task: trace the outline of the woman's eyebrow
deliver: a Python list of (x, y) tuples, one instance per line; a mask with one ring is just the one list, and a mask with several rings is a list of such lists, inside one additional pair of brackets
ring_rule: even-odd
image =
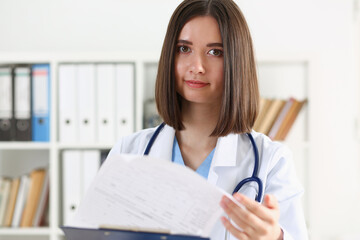
[[(216, 43), (209, 43), (205, 46), (209, 47), (213, 47), (215, 46), (219, 47), (223, 47), (223, 44), (222, 43), (218, 43), (214, 42)], [(178, 44), (181, 43), (189, 45), (193, 45), (194, 44), (190, 41), (186, 40), (184, 40), (181, 39), (177, 41)]]
[(184, 44), (190, 45), (194, 44), (190, 41), (184, 40), (179, 39), (181, 40), (178, 40), (178, 43), (183, 43)]
[(213, 47), (218, 46), (219, 47), (223, 47), (223, 44), (221, 43), (210, 43), (205, 46), (209, 47)]

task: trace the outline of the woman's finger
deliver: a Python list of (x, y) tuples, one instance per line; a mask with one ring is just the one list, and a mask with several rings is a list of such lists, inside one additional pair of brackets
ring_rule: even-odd
[(230, 221), (224, 217), (222, 217), (221, 220), (226, 229), (234, 236), (238, 239), (241, 240), (246, 240), (250, 239), (245, 232), (242, 231), (237, 228), (233, 225), (232, 225)]
[(268, 222), (273, 220), (273, 214), (272, 209), (267, 208), (267, 207), (262, 205), (254, 200), (251, 199), (239, 193), (235, 193), (234, 196), (234, 198), (238, 201), (243, 205), (244, 205), (247, 210), (255, 215), (259, 218), (263, 220)]
[(265, 194), (264, 201), (264, 205), (271, 209), (278, 209), (279, 207), (277, 199), (276, 200), (275, 196), (267, 194), (266, 196)]
[(225, 196), (224, 196), (220, 204), (223, 208), (225, 212), (233, 222), (245, 232), (250, 235), (251, 235), (255, 232), (261, 232), (265, 231), (263, 221), (255, 215), (243, 207), (241, 207)]

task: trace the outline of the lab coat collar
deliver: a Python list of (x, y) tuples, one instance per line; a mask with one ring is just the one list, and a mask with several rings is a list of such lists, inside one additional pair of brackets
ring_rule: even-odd
[[(219, 137), (217, 143), (213, 158), (208, 177), (208, 181), (216, 185), (218, 177), (217, 170), (220, 167), (236, 167), (236, 159), (238, 146), (239, 136), (236, 134), (230, 134), (224, 137)], [(175, 135), (175, 131), (171, 126), (165, 125), (155, 141), (149, 154), (158, 158), (166, 160), (171, 161), (172, 157), (173, 142)]]
[(226, 136), (218, 138), (218, 140), (212, 162), (209, 172), (208, 176), (208, 180), (211, 184), (218, 185), (218, 182), (219, 174), (218, 170), (223, 167), (235, 167), (236, 165), (236, 160), (238, 145), (238, 136), (234, 134), (230, 134)]
[(219, 137), (217, 143), (216, 148), (212, 162), (212, 166), (215, 167), (221, 166), (226, 167), (236, 166), (236, 158), (238, 146), (238, 139), (239, 139), (237, 134), (230, 134), (224, 137)]
[[(212, 163), (212, 167), (222, 166), (226, 167), (235, 166), (236, 164), (236, 157), (238, 146), (238, 134), (230, 134), (224, 137), (219, 137), (216, 146)], [(150, 154), (157, 157), (171, 161), (172, 157), (173, 142), (175, 135), (175, 130), (171, 127), (166, 124), (158, 136), (152, 147)]]
[(153, 144), (149, 153), (149, 155), (162, 159), (170, 161), (172, 160), (172, 155), (173, 143), (175, 135), (175, 130), (171, 127), (167, 125), (166, 124), (159, 134)]

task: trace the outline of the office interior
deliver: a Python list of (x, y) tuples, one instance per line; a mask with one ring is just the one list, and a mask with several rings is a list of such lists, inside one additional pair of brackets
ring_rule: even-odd
[[(273, 89), (260, 81), (260, 90), (270, 97), (277, 91), (283, 96), (290, 92), (296, 95), (296, 89), (288, 82), (295, 80), (301, 87), (299, 98), (306, 98), (307, 104), (299, 114), (299, 118), (294, 124), (294, 131), (290, 130), (289, 139), (284, 141), (293, 151), (300, 177), (305, 190), (303, 202), (310, 240), (351, 240), (360, 239), (360, 158), (359, 154), (360, 138), (360, 0), (235, 0), (248, 22), (253, 40), (256, 58), (259, 63), (259, 76), (266, 76), (272, 66), (280, 66), (270, 81), (276, 81), (277, 76), (290, 81)], [(146, 66), (155, 66), (160, 54), (164, 37), (171, 14), (181, 1), (177, 0), (102, 0), (49, 1), (41, 0), (0, 0), (0, 64), (32, 62), (48, 62), (54, 71), (50, 77), (57, 78), (58, 65), (62, 63), (119, 62), (134, 64), (134, 75), (133, 132), (144, 127), (144, 100), (150, 96), (149, 89), (153, 89), (152, 82), (148, 83), (146, 74), (155, 74)], [(56, 210), (61, 204), (61, 190), (55, 193), (51, 193), (50, 211), (51, 211), (49, 228), (35, 232), (18, 229), (0, 229), (0, 239), (64, 239), (57, 226), (61, 224), (61, 214)], [(49, 139), (49, 146), (39, 149), (33, 158), (47, 156), (55, 163), (61, 150), (77, 148), (70, 145), (58, 145), (58, 128), (56, 124), (49, 127), (55, 135)], [(16, 146), (9, 143), (0, 143), (1, 162), (5, 156), (16, 157)], [(61, 165), (59, 161), (51, 170), (57, 177), (52, 184), (61, 186), (60, 169)], [(26, 151), (17, 156), (22, 158), (32, 151), (31, 147), (21, 146)], [(5, 172), (8, 164), (1, 163), (1, 173)], [(112, 147), (110, 143), (98, 148), (103, 150)], [(286, 71), (288, 65), (295, 66), (293, 70)], [(88, 149), (97, 148), (96, 144), (92, 144)], [(58, 113), (54, 113), (53, 117), (57, 118)], [(53, 109), (57, 109), (57, 105), (52, 105)], [(19, 162), (22, 169), (25, 165)]]

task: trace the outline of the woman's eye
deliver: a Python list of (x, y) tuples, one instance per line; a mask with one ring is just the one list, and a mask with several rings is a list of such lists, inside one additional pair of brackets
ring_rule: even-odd
[(180, 46), (179, 48), (179, 52), (187, 53), (190, 52), (190, 48), (186, 46)]
[(214, 56), (222, 56), (223, 52), (221, 50), (217, 49), (213, 49), (209, 51), (209, 55), (210, 54)]

